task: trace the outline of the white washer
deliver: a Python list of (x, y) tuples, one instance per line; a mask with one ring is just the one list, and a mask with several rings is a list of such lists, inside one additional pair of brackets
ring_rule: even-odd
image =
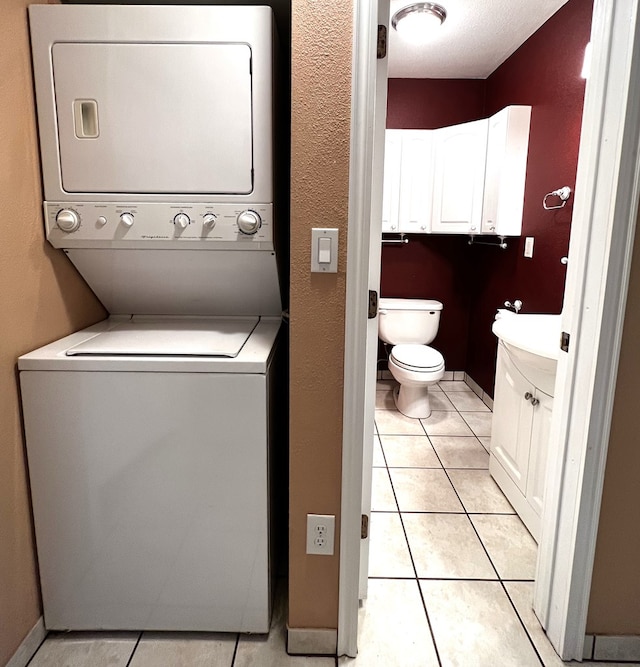
[(270, 613), (269, 475), (274, 345), (280, 324), (279, 319), (199, 319), (114, 318), (74, 334), (20, 358), (19, 363), (30, 476), (46, 627), (50, 629), (110, 629), (268, 632)]
[(191, 6), (49, 5), (29, 7), (43, 174), (46, 237), (53, 246), (63, 249), (113, 317), (19, 358), (19, 367), (45, 626), (57, 630), (166, 630), (268, 632), (270, 617), (271, 548), (270, 483), (277, 338), (281, 306), (273, 236), (272, 133), (272, 15), (269, 7)]

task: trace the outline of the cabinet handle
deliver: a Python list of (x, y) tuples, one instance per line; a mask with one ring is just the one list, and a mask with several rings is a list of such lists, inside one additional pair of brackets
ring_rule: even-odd
[(533, 397), (533, 396), (530, 392), (526, 392), (524, 395), (525, 400), (530, 401)]
[(535, 406), (539, 404), (539, 399), (535, 398), (532, 398), (531, 401), (532, 406)]

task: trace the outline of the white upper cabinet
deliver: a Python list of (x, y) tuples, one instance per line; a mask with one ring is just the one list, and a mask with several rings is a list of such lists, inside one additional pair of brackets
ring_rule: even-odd
[(466, 234), (479, 233), (481, 225), (485, 172), (488, 126), (488, 118), (433, 131), (434, 139), (434, 169), (432, 222), (431, 231), (435, 233), (462, 233)]
[(530, 106), (509, 106), (490, 118), (434, 130), (386, 130), (382, 232), (460, 234), (490, 234), (502, 236), (517, 236), (521, 233), (531, 110)]
[(382, 216), (382, 232), (399, 232), (399, 227), (400, 179), (401, 175), (402, 141), (404, 130), (386, 130), (385, 139), (384, 171)]
[(487, 234), (494, 234), (502, 236), (518, 236), (521, 232), (531, 111), (530, 106), (509, 106), (492, 116), (489, 121), (486, 161), (486, 171), (481, 232)]
[(432, 131), (426, 130), (411, 130), (403, 132), (401, 166), (399, 212), (399, 231), (410, 233), (425, 233), (431, 231), (431, 213), (433, 184), (432, 171)]

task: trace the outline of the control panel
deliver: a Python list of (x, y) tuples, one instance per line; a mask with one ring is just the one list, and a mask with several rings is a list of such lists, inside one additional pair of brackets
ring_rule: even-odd
[(235, 204), (203, 204), (133, 203), (119, 204), (107, 202), (93, 203), (45, 202), (44, 209), (47, 238), (55, 248), (173, 248), (248, 249), (273, 250), (272, 204), (255, 204), (248, 208)]

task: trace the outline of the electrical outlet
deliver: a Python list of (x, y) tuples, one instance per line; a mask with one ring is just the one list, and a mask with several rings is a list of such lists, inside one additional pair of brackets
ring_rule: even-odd
[(306, 554), (327, 555), (334, 555), (335, 515), (325, 515), (307, 514), (307, 527)]

